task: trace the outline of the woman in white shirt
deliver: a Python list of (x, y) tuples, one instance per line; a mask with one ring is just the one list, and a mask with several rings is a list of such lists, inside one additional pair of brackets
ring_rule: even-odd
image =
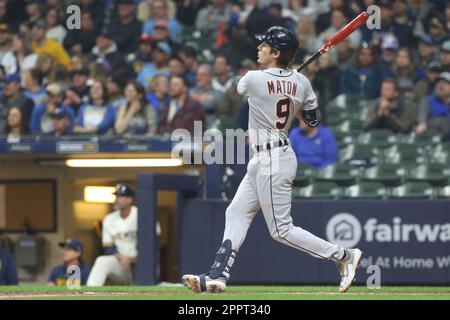
[(22, 73), (35, 67), (37, 60), (37, 55), (33, 53), (30, 46), (30, 42), (25, 35), (21, 34), (15, 34), (13, 37), (12, 51), (6, 53), (1, 60), (0, 64), (4, 66), (6, 74)]

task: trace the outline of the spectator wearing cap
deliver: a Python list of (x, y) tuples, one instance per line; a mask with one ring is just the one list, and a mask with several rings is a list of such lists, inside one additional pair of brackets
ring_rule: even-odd
[(7, 24), (2, 23), (1, 25), (0, 23), (0, 61), (3, 61), (4, 56), (12, 50), (11, 36), (9, 28)]
[(86, 285), (87, 280), (89, 276), (91, 269), (90, 267), (82, 258), (84, 247), (83, 243), (77, 239), (70, 239), (70, 238), (58, 244), (61, 249), (62, 258), (62, 264), (54, 267), (51, 271), (47, 283), (48, 286), (67, 286), (69, 278), (73, 273), (73, 269), (71, 272), (68, 268), (73, 266), (77, 266), (80, 270), (80, 278), (77, 283), (74, 279), (75, 282), (69, 283), (72, 285)]
[(153, 15), (153, 17), (145, 22), (142, 28), (142, 33), (154, 35), (156, 22), (165, 21), (168, 27), (169, 32), (171, 41), (180, 44), (182, 40), (182, 27), (180, 23), (176, 20), (169, 17), (168, 8), (167, 2), (163, 0), (154, 0), (151, 4), (151, 8)]
[(158, 42), (152, 52), (152, 57), (153, 63), (145, 63), (140, 73), (138, 74), (137, 79), (145, 88), (148, 88), (152, 80), (156, 75), (161, 74), (168, 76), (170, 75), (170, 71), (168, 67), (168, 62), (172, 53), (172, 50), (167, 42)]
[(445, 28), (443, 21), (439, 18), (438, 17), (434, 17), (429, 20), (429, 21), (427, 25), (427, 30), (428, 34), (432, 37), (433, 41), (437, 43), (442, 43), (448, 36), (448, 32)]
[(220, 54), (215, 57), (213, 67), (213, 71), (214, 75), (212, 81), (212, 87), (216, 90), (223, 93), (232, 85), (233, 81), (231, 70), (232, 69), (227, 57)]
[(25, 35), (21, 34), (15, 34), (12, 39), (12, 50), (5, 54), (0, 62), (5, 68), (7, 74), (20, 73), (23, 75), (24, 71), (34, 68), (36, 65), (37, 60), (37, 56), (31, 49), (29, 39)]
[(73, 128), (74, 122), (74, 112), (72, 108), (68, 106), (63, 104), (64, 93), (60, 85), (56, 83), (52, 83), (46, 86), (46, 92), (47, 94), (46, 103), (39, 105), (35, 106), (31, 116), (30, 127), (32, 134), (52, 134), (54, 130), (53, 123), (51, 116), (57, 108), (62, 108), (66, 109), (69, 114), (70, 124), (71, 128)]
[(18, 285), (19, 281), (17, 269), (16, 265), (13, 258), (11, 254), (5, 250), (0, 248), (0, 286), (9, 285)]
[(377, 60), (377, 57), (374, 49), (366, 45), (362, 45), (354, 52), (352, 64), (343, 71), (340, 80), (340, 92), (349, 95), (356, 96), (367, 99), (374, 99), (379, 97), (381, 87), (381, 83), (383, 79), (383, 72), (381, 67)]
[(399, 41), (399, 46), (409, 46), (413, 44), (415, 40), (413, 36), (414, 21), (409, 13), (408, 6), (408, 2), (405, 0), (394, 0), (393, 6), (394, 18), (392, 24), (393, 32)]
[(170, 136), (175, 129), (185, 129), (192, 134), (194, 133), (194, 121), (201, 121), (205, 130), (206, 126), (206, 120), (203, 106), (196, 100), (190, 97), (188, 83), (186, 78), (178, 76), (172, 76), (169, 85), (169, 106), (165, 109), (160, 108), (159, 117), (159, 124), (158, 133), (162, 135), (166, 135)]
[(199, 102), (204, 108), (207, 118), (207, 123), (212, 125), (216, 119), (216, 114), (218, 105), (223, 95), (223, 93), (213, 88), (212, 83), (212, 67), (207, 64), (203, 64), (198, 67), (197, 74), (197, 83), (196, 87), (190, 89), (189, 93), (191, 97)]
[(428, 130), (434, 131), (445, 137), (450, 134), (450, 72), (442, 72), (438, 76), (434, 92), (435, 93), (423, 99), (419, 107), (418, 124), (414, 131), (419, 135)]
[(81, 29), (76, 29), (68, 30), (67, 34), (63, 41), (64, 46), (68, 51), (72, 53), (76, 53), (89, 54), (92, 50), (96, 43), (96, 39), (100, 31), (96, 27), (93, 17), (93, 13), (89, 11), (82, 11), (81, 16), (80, 23)]
[(33, 100), (35, 106), (44, 103), (46, 98), (46, 91), (43, 85), (43, 77), (41, 73), (36, 69), (31, 69), (24, 72), (24, 95), (29, 98)]
[(419, 67), (426, 71), (428, 64), (433, 61), (437, 59), (439, 59), (438, 54), (437, 45), (429, 35), (423, 35), (418, 38), (418, 46), (417, 55), (418, 67)]
[(21, 79), (20, 75), (16, 74), (9, 74), (4, 77), (4, 90), (0, 96), (0, 132), (3, 132), (5, 128), (8, 111), (12, 106), (17, 106), (22, 109), (22, 113), (27, 120), (29, 120), (33, 109), (34, 105), (33, 101), (24, 95), (21, 88)]
[(60, 136), (71, 134), (73, 129), (73, 126), (71, 126), (70, 115), (70, 111), (68, 106), (63, 106), (56, 108), (53, 113), (50, 114), (50, 117), (53, 121), (53, 136), (57, 138), (62, 137)]
[(133, 268), (137, 260), (137, 220), (138, 210), (134, 203), (135, 191), (127, 184), (122, 183), (116, 186), (116, 192), (115, 211), (107, 215), (104, 219), (102, 225), (102, 242), (105, 255), (97, 257), (91, 272), (87, 281), (87, 286), (103, 286), (108, 279), (121, 284), (131, 284), (133, 277)]
[(148, 34), (141, 34), (139, 37), (139, 44), (137, 52), (132, 53), (127, 56), (127, 64), (129, 64), (134, 73), (137, 74), (143, 69), (144, 64), (152, 62), (152, 54), (153, 46), (155, 41), (154, 37)]
[(384, 77), (393, 77), (394, 72), (393, 70), (393, 66), (397, 56), (397, 52), (399, 47), (398, 41), (395, 35), (391, 34), (387, 34), (383, 36), (381, 46), (381, 65), (383, 69), (383, 73)]
[(83, 104), (78, 111), (76, 125), (74, 131), (77, 133), (93, 133), (102, 134), (106, 133), (113, 128), (115, 119), (115, 109), (108, 103), (109, 99), (106, 85), (104, 82), (97, 80), (90, 86), (89, 102)]
[(47, 25), (46, 20), (37, 20), (33, 25), (31, 33), (32, 43), (32, 50), (38, 55), (43, 52), (47, 53), (53, 57), (56, 63), (63, 65), (66, 69), (71, 70), (71, 60), (63, 46), (53, 39), (46, 37)]
[(124, 92), (126, 103), (119, 108), (116, 119), (115, 126), (115, 132), (119, 135), (141, 135), (152, 136), (156, 133), (157, 127), (157, 115), (152, 105), (149, 105), (146, 98), (144, 87), (139, 83), (132, 81), (126, 85)]
[(444, 42), (441, 47), (440, 59), (442, 66), (443, 71), (450, 72), (450, 40), (448, 40)]
[(103, 29), (98, 36), (96, 40), (96, 46), (92, 49), (92, 53), (89, 55), (88, 60), (94, 65), (90, 67), (98, 67), (103, 75), (104, 76), (114, 73), (121, 69), (125, 68), (125, 63), (124, 58), (120, 52), (119, 52), (116, 44), (113, 40), (109, 30)]
[(136, 7), (133, 0), (116, 0), (117, 18), (111, 20), (108, 27), (112, 38), (117, 45), (118, 51), (124, 54), (135, 52), (138, 48), (138, 40), (137, 35), (141, 34), (142, 26), (142, 22), (136, 19)]
[(410, 131), (414, 122), (415, 115), (413, 107), (405, 104), (405, 102), (401, 97), (397, 82), (393, 78), (388, 78), (383, 81), (379, 98), (370, 109), (367, 117), (363, 125), (364, 130), (383, 129), (388, 129), (395, 133), (406, 133)]
[(439, 75), (442, 71), (442, 64), (438, 61), (431, 61), (427, 67), (426, 78), (419, 81), (416, 85), (414, 91), (414, 102), (418, 105), (422, 99), (428, 96), (433, 94), (436, 82)]
[(80, 69), (75, 69), (71, 71), (71, 82), (72, 84), (66, 92), (65, 98), (65, 104), (72, 106), (73, 110), (77, 112), (82, 104), (89, 100), (89, 94), (90, 86), (88, 85), (89, 75), (89, 70), (86, 68), (82, 68)]
[(7, 119), (7, 123), (5, 129), (4, 134), (7, 135), (7, 143), (17, 143), (21, 142), (23, 135), (29, 134), (29, 128), (27, 119), (25, 117), (21, 108), (16, 106), (12, 106), (8, 111)]

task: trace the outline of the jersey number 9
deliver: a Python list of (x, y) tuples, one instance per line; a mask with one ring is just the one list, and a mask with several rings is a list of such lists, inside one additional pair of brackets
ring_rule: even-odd
[(282, 121), (277, 121), (276, 124), (276, 128), (280, 130), (284, 129), (287, 123), (288, 119), (290, 115), (290, 102), (291, 102), (289, 98), (285, 98), (278, 100), (276, 104), (276, 114), (278, 118), (284, 120)]

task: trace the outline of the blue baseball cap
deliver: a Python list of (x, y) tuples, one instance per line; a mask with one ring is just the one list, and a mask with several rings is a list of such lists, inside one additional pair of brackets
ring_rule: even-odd
[(69, 117), (69, 112), (67, 107), (66, 106), (62, 106), (57, 108), (50, 114), (51, 119), (52, 118), (56, 118), (60, 119), (65, 117)]
[(17, 73), (13, 73), (15, 74), (9, 74), (4, 77), (4, 82), (6, 83), (10, 83), (15, 81), (17, 82), (21, 82), (21, 78), (19, 74)]
[(84, 249), (83, 243), (80, 240), (76, 239), (72, 239), (70, 238), (66, 240), (59, 243), (59, 246), (62, 248), (67, 247), (76, 251), (83, 253)]
[(134, 197), (134, 191), (128, 184), (122, 183), (117, 185), (116, 186), (116, 191), (113, 193), (117, 196), (123, 196)]

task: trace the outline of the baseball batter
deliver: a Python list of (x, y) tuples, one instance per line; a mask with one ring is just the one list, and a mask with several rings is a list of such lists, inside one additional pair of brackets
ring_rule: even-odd
[(356, 269), (359, 265), (362, 253), (359, 249), (345, 249), (335, 244), (326, 241), (293, 224), (291, 213), (291, 193), (292, 185), (297, 169), (297, 161), (288, 138), (288, 131), (294, 115), (313, 128), (319, 124), (319, 115), (316, 97), (307, 78), (288, 67), (295, 54), (299, 44), (295, 34), (286, 28), (275, 26), (268, 29), (264, 35), (258, 36), (261, 43), (258, 47), (258, 62), (261, 66), (262, 70), (248, 72), (238, 83), (238, 93), (248, 95), (249, 108), (249, 138), (254, 154), (247, 167), (247, 172), (240, 185), (233, 200), (226, 211), (226, 222), (223, 241), (209, 272), (201, 275), (183, 275), (183, 283), (194, 292), (223, 292), (230, 277), (230, 271), (237, 254), (246, 236), (249, 227), (256, 213), (261, 208), (270, 233), (273, 239), (318, 258), (330, 260), (336, 263), (341, 275), (339, 292), (346, 292), (353, 282)]
[(102, 240), (106, 255), (101, 256), (97, 258), (87, 281), (87, 286), (103, 286), (108, 277), (115, 282), (126, 284), (131, 284), (132, 280), (132, 265), (136, 262), (137, 256), (137, 207), (133, 205), (134, 197), (134, 191), (128, 184), (119, 184), (115, 193), (116, 197), (116, 206), (117, 210), (106, 216), (103, 221), (102, 230)]

